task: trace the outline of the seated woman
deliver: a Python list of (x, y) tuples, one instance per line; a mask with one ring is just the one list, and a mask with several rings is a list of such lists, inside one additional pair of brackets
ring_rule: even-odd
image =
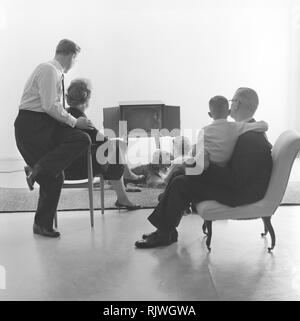
[[(128, 198), (123, 181), (123, 173), (126, 178), (132, 181), (138, 181), (144, 178), (133, 174), (125, 162), (125, 152), (127, 147), (125, 142), (118, 141), (118, 144), (112, 144), (116, 147), (117, 159), (119, 159), (119, 152), (122, 159), (122, 164), (113, 164), (107, 163), (103, 165), (98, 163), (96, 156), (97, 148), (102, 144), (108, 140), (108, 138), (103, 136), (96, 128), (84, 131), (90, 136), (92, 143), (92, 164), (94, 177), (99, 174), (103, 174), (104, 179), (109, 180), (117, 195), (117, 200), (115, 203), (116, 207), (120, 208), (124, 208), (128, 210), (134, 210), (140, 208), (140, 205), (134, 205)], [(74, 79), (71, 83), (67, 90), (66, 98), (67, 102), (70, 107), (66, 110), (76, 118), (82, 117), (86, 117), (85, 112), (88, 107), (91, 94), (91, 86), (89, 81), (85, 79)], [(73, 162), (65, 171), (65, 180), (78, 180), (87, 178), (87, 159), (85, 155), (82, 155)], [(99, 136), (102, 136), (102, 141), (97, 141), (97, 136), (99, 140)]]

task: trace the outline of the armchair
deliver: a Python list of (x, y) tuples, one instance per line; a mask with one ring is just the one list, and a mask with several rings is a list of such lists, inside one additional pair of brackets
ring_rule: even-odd
[(203, 233), (207, 235), (206, 245), (209, 251), (211, 250), (212, 226), (212, 221), (230, 219), (245, 219), (262, 218), (264, 225), (264, 232), (260, 235), (264, 237), (270, 232), (271, 241), (271, 245), (268, 249), (269, 252), (274, 249), (276, 240), (275, 233), (271, 223), (271, 216), (273, 215), (280, 204), (285, 192), (288, 182), (293, 163), (300, 149), (300, 134), (294, 131), (284, 131), (276, 141), (272, 150), (273, 167), (269, 184), (267, 191), (263, 199), (255, 203), (243, 206), (231, 207), (223, 205), (215, 201), (206, 201), (196, 204), (197, 213), (205, 220), (202, 226)]

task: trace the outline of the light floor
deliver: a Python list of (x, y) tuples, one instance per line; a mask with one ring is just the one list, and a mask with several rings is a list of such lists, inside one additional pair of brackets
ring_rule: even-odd
[(59, 229), (62, 234), (61, 239), (48, 239), (31, 233), (33, 213), (0, 214), (0, 264), (6, 269), (6, 290), (0, 290), (0, 300), (300, 300), (300, 238), (299, 234), (300, 218), (300, 207), (285, 207), (278, 210), (273, 220), (274, 226), (277, 236), (277, 244), (272, 254), (267, 252), (268, 240), (261, 238), (262, 224), (260, 220), (246, 221), (225, 221), (213, 223), (212, 251), (208, 255), (201, 229), (201, 220), (196, 214), (184, 217), (180, 226), (178, 242), (168, 247), (144, 250), (136, 249), (134, 243), (143, 233), (152, 230), (146, 219), (148, 211), (143, 210), (128, 212), (107, 211), (104, 216), (97, 212), (94, 230), (90, 229), (88, 212), (64, 212), (59, 214)]
[[(88, 211), (59, 212), (59, 230), (62, 234), (61, 239), (50, 239), (32, 234), (33, 213), (20, 213), (0, 214), (0, 300), (193, 300), (300, 300), (300, 206), (280, 207), (273, 217), (273, 224), (277, 238), (276, 247), (271, 254), (266, 251), (271, 239), (261, 238), (260, 234), (263, 230), (261, 220), (239, 221), (221, 221), (213, 223), (212, 252), (208, 253), (205, 246), (205, 239), (201, 231), (202, 219), (196, 215), (184, 216), (180, 225), (178, 242), (164, 248), (142, 250), (134, 248), (134, 242), (144, 233), (152, 230), (151, 224), (146, 220), (150, 210), (140, 210), (131, 212), (121, 211), (106, 211), (103, 216), (96, 210), (94, 230), (90, 227)], [(5, 280), (6, 289), (1, 289)], [(2, 173), (0, 179), (5, 180)], [(2, 278), (6, 271), (6, 279)]]

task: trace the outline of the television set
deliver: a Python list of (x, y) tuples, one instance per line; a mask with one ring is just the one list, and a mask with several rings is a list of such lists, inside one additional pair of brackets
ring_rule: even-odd
[(159, 130), (166, 129), (170, 132), (175, 129), (180, 130), (180, 106), (169, 106), (160, 101), (136, 101), (134, 102), (120, 102), (118, 107), (111, 107), (103, 108), (103, 123), (104, 129), (112, 129), (119, 137), (119, 121), (127, 121), (127, 134), (133, 130), (133, 128), (138, 135), (137, 129), (141, 129), (150, 135), (152, 129), (157, 129)]

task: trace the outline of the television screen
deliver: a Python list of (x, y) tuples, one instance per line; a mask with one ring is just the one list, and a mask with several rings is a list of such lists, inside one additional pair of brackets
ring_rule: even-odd
[[(123, 136), (124, 132), (120, 127), (119, 121), (127, 121), (127, 134), (134, 129), (144, 129), (140, 133), (135, 130), (135, 136), (142, 136), (145, 132), (149, 135), (152, 129), (156, 129), (160, 131), (161, 136), (170, 136), (169, 134), (172, 130), (171, 136), (178, 136), (177, 131), (180, 130), (180, 106), (171, 106), (161, 103), (161, 104), (151, 101), (151, 103), (135, 102), (130, 104), (127, 102), (118, 106), (120, 107), (111, 107), (103, 108), (103, 125), (105, 129), (109, 129), (116, 133), (116, 136)], [(172, 131), (176, 128), (176, 135)], [(167, 131), (161, 131), (163, 128)]]
[(161, 112), (161, 108), (156, 106), (152, 106), (146, 105), (148, 106), (121, 106), (121, 119), (127, 121), (127, 128), (128, 132), (134, 129), (142, 129), (148, 133), (150, 133), (152, 129), (161, 129), (162, 121)]

